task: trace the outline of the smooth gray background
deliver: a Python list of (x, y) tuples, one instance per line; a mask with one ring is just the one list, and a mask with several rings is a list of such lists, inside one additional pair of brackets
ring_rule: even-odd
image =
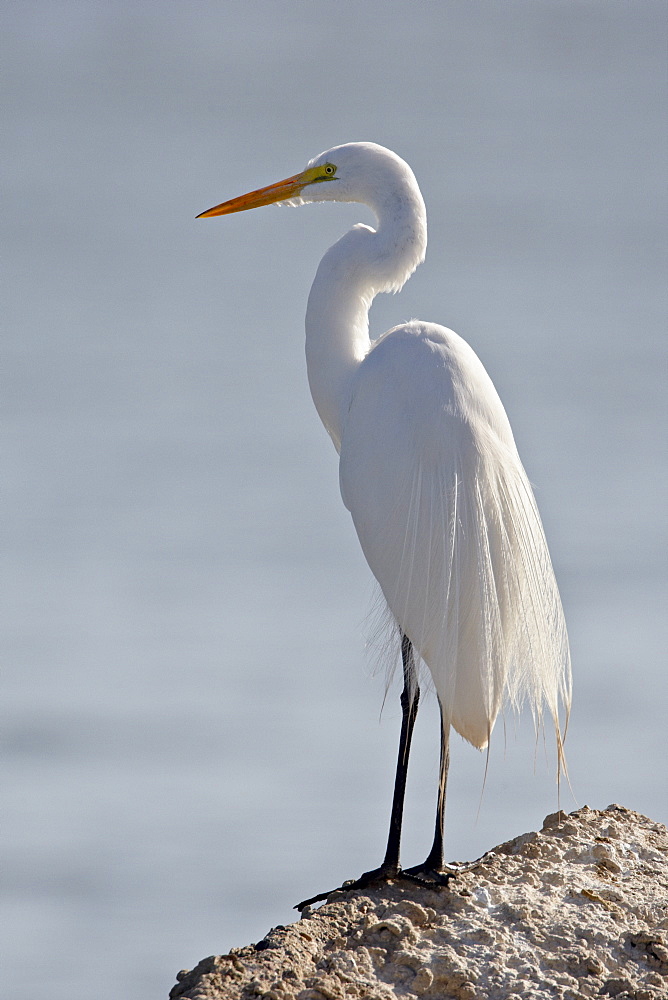
[[(624, 804), (665, 821), (665, 581), (663, 560), (665, 325), (663, 220), (665, 3), (651, 0), (527, 0), (97, 3), (47, 1), (3, 5), (4, 147), (8, 154), (3, 223), (7, 505), (4, 718), (6, 903), (4, 994), (15, 1000), (139, 1000), (165, 996), (179, 967), (262, 936), (271, 925), (291, 921), (293, 903), (378, 863), (384, 848), (399, 718), (394, 687), (381, 714), (383, 683), (364, 648), (372, 584), (338, 491), (336, 456), (309, 400), (303, 356), (303, 312), (320, 254), (354, 221), (372, 221), (365, 208), (337, 205), (261, 211), (196, 224), (194, 215), (224, 199), (288, 175), (331, 144), (366, 138), (390, 146), (411, 163), (422, 187), (431, 220), (428, 259), (399, 297), (379, 298), (371, 315), (374, 333), (411, 316), (442, 322), (466, 337), (483, 359), (507, 407), (545, 522), (569, 624), (575, 669), (575, 705), (567, 745), (575, 798), (562, 786), (562, 806)], [(448, 856), (465, 859), (539, 824), (558, 805), (550, 733), (535, 742), (530, 720), (508, 718), (496, 729), (483, 793), (484, 756), (455, 739), (447, 821)], [(437, 721), (432, 703), (418, 728), (406, 816), (404, 860), (418, 862), (429, 848), (437, 761)]]

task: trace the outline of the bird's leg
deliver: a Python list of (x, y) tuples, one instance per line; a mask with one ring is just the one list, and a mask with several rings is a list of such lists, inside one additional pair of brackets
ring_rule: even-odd
[(400, 699), (402, 710), (402, 722), (397, 763), (389, 832), (385, 857), (381, 867), (373, 872), (366, 873), (361, 877), (396, 874), (399, 870), (400, 845), (409, 756), (413, 731), (419, 703), (419, 693), (412, 644), (406, 635), (402, 634), (401, 650), (402, 654), (404, 685)]
[(454, 874), (444, 864), (443, 838), (444, 830), (444, 817), (447, 781), (449, 765), (449, 726), (445, 725), (442, 706), (439, 699), (441, 731), (439, 778), (434, 840), (429, 854), (424, 863), (407, 870), (404, 874), (420, 876), (446, 884)]
[(477, 868), (486, 855), (476, 861), (469, 863), (444, 864), (444, 818), (449, 759), (449, 725), (445, 723), (442, 706), (439, 699), (441, 730), (441, 745), (438, 793), (434, 839), (429, 855), (422, 864), (403, 871), (401, 876), (413, 878), (417, 881), (440, 885), (447, 885), (450, 879), (457, 875)]
[[(358, 879), (344, 884), (341, 888), (348, 890), (367, 887), (373, 881), (382, 880), (399, 876), (400, 870), (399, 864), (401, 832), (410, 747), (419, 701), (419, 692), (412, 644), (406, 635), (402, 634), (401, 647), (404, 684), (400, 699), (402, 710), (402, 721), (389, 832), (385, 857), (380, 867), (365, 873)], [(323, 893), (302, 902), (294, 908), (300, 910), (314, 902), (327, 898), (330, 893)], [(425, 881), (416, 876), (413, 880), (423, 883)]]
[(429, 871), (439, 872), (443, 868), (444, 854), (443, 848), (444, 828), (444, 818), (447, 782), (450, 758), (449, 749), (449, 723), (446, 730), (444, 722), (442, 707), (439, 700), (441, 728), (439, 780), (434, 840), (431, 850), (424, 864), (425, 868)]

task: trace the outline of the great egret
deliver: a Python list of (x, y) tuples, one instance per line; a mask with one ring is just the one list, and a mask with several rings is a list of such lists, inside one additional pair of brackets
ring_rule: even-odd
[[(563, 758), (558, 702), (569, 712), (571, 692), (570, 656), (561, 603), (535, 499), (520, 460), (504, 408), (480, 360), (464, 340), (443, 326), (414, 321), (394, 328), (372, 343), (368, 334), (368, 311), (376, 293), (398, 291), (424, 258), (427, 239), (425, 204), (411, 168), (393, 152), (374, 143), (351, 143), (332, 148), (314, 158), (300, 174), (209, 209), (198, 218), (220, 216), (278, 202), (340, 201), (365, 203), (376, 215), (377, 229), (359, 223), (329, 249), (321, 260), (309, 297), (306, 316), (306, 354), (309, 383), (315, 406), (340, 455), (340, 487), (366, 557), (398, 628), (403, 666), (402, 725), (387, 850), (381, 866), (344, 887), (360, 888), (375, 880), (406, 876), (420, 882), (444, 884), (453, 872), (443, 861), (443, 824), (451, 726), (478, 749), (486, 747), (502, 704), (529, 702), (537, 724), (546, 705), (555, 726), (559, 767)], [(425, 863), (407, 871), (400, 869), (400, 838), (410, 742), (419, 700), (418, 665), (421, 660), (430, 672), (441, 710), (441, 754), (434, 841)], [(325, 892), (299, 904), (299, 908), (327, 896)]]

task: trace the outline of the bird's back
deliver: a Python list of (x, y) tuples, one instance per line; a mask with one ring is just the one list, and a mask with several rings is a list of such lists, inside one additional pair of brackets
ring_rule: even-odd
[(355, 375), (351, 405), (342, 435), (340, 475), (342, 496), (352, 515), (365, 556), (401, 629), (407, 634), (432, 674), (446, 719), (473, 745), (484, 747), (505, 696), (515, 704), (527, 697), (538, 716), (545, 702), (556, 720), (559, 697), (568, 705), (570, 693), (568, 646), (559, 596), (534, 497), (520, 461), (506, 415), (492, 382), (472, 349), (453, 332), (432, 324), (413, 322), (390, 331), (376, 342)]

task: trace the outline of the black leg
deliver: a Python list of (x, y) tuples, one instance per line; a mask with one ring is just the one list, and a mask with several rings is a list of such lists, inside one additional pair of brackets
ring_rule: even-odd
[(443, 867), (444, 859), (443, 841), (444, 833), (444, 819), (447, 783), (450, 756), (449, 751), (449, 723), (446, 731), (444, 723), (442, 707), (439, 702), (441, 723), (441, 743), (438, 793), (434, 840), (431, 851), (425, 863), (428, 868), (433, 871), (438, 871)]
[(449, 762), (449, 728), (445, 729), (442, 706), (439, 701), (441, 730), (441, 741), (439, 779), (434, 839), (430, 853), (422, 865), (409, 869), (407, 873), (431, 877), (443, 873), (444, 865), (443, 835), (444, 831), (444, 817), (447, 781)]
[[(380, 867), (365, 873), (358, 879), (345, 885), (346, 889), (364, 888), (372, 882), (397, 876), (400, 872), (399, 857), (404, 802), (411, 740), (419, 703), (419, 689), (412, 645), (407, 636), (402, 634), (401, 647), (404, 685), (400, 699), (402, 710), (402, 721), (390, 823), (387, 845), (384, 861)], [(328, 893), (322, 893), (297, 905), (296, 909), (301, 910), (305, 906), (327, 897)]]
[[(402, 654), (404, 685), (401, 696), (402, 722), (389, 833), (385, 857), (381, 867), (365, 873), (358, 879), (344, 883), (340, 888), (345, 891), (363, 889), (375, 882), (400, 878), (409, 880), (423, 887), (432, 889), (447, 885), (450, 879), (463, 871), (473, 870), (478, 863), (468, 865), (446, 866), (443, 861), (443, 835), (446, 789), (449, 760), (449, 728), (445, 730), (441, 705), (441, 744), (439, 782), (434, 840), (430, 853), (423, 865), (403, 871), (399, 864), (402, 820), (411, 740), (419, 702), (419, 689), (412, 645), (407, 636), (402, 635)], [(310, 904), (325, 899), (334, 889), (303, 901), (294, 908), (301, 910)]]
[(402, 634), (402, 656), (404, 685), (400, 699), (402, 710), (402, 722), (397, 763), (389, 832), (386, 853), (380, 870), (388, 874), (399, 872), (400, 845), (406, 785), (411, 741), (419, 703), (419, 693), (412, 644), (406, 636)]

